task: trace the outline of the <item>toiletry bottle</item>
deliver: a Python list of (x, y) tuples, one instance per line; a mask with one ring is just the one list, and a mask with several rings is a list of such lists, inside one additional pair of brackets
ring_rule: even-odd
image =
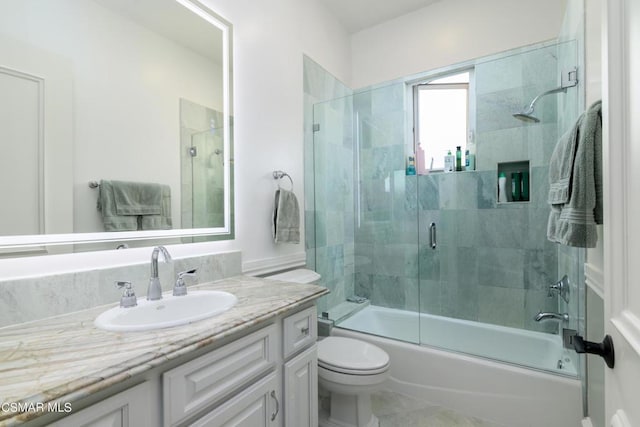
[(454, 170), (455, 166), (455, 157), (452, 155), (450, 149), (444, 159), (444, 171), (447, 172), (451, 172)]
[(468, 136), (467, 144), (468, 152), (466, 160), (466, 170), (476, 170), (476, 144), (475, 144), (473, 131), (469, 131)]
[(514, 172), (511, 174), (512, 194), (512, 200), (515, 201), (520, 201), (521, 199), (521, 173), (519, 172)]
[(425, 162), (425, 153), (423, 149), (422, 148), (420, 143), (417, 144), (416, 153), (416, 171), (418, 175), (423, 175), (427, 173), (426, 171)]
[(467, 156), (466, 165), (466, 170), (475, 170), (476, 168), (475, 159), (475, 154), (473, 154), (468, 151), (470, 150), (467, 150), (469, 153)]
[(462, 157), (461, 146), (457, 146), (456, 149), (456, 158), (455, 162), (456, 162), (455, 170), (458, 171), (462, 171)]
[(415, 156), (411, 155), (409, 157), (408, 155), (408, 160), (406, 170), (406, 175), (416, 175), (415, 160)]
[(507, 200), (506, 185), (506, 176), (504, 172), (500, 172), (499, 174), (498, 181), (498, 202), (501, 203), (505, 203), (509, 200)]
[(521, 175), (521, 200), (525, 201), (529, 201), (529, 172), (527, 171), (523, 171)]

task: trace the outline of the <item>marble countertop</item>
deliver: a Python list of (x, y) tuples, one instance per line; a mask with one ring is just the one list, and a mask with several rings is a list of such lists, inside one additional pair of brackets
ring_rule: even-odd
[[(288, 311), (294, 309), (327, 293), (327, 289), (321, 286), (298, 284), (243, 276), (239, 276), (192, 287), (188, 289), (211, 289), (227, 291), (237, 296), (239, 302), (231, 309), (215, 317), (178, 327), (139, 332), (111, 332), (98, 329), (92, 324), (97, 315), (118, 303), (46, 319), (0, 328), (0, 427), (17, 425), (43, 414), (49, 403), (62, 405), (82, 398), (177, 358)], [(19, 402), (23, 405), (33, 404), (31, 410), (16, 413), (15, 404)]]

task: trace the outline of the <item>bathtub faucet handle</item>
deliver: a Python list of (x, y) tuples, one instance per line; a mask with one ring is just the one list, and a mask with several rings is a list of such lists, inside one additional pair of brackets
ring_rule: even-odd
[(567, 322), (569, 321), (569, 317), (568, 313), (562, 313), (546, 312), (542, 312), (540, 311), (534, 318), (535, 321), (538, 322), (549, 320), (556, 320), (560, 321)]
[(565, 275), (557, 282), (549, 285), (549, 289), (548, 296), (551, 297), (558, 295), (567, 303), (569, 302), (570, 284), (568, 276)]

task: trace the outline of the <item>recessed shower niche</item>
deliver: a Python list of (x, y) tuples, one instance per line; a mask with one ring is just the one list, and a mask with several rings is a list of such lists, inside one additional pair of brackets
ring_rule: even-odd
[[(498, 183), (497, 191), (498, 193), (498, 204), (524, 202), (529, 202), (531, 193), (530, 182), (531, 182), (530, 163), (528, 160), (521, 161), (498, 163), (497, 167)], [(500, 194), (503, 187), (499, 184), (501, 176), (505, 178), (504, 188), (506, 198)]]

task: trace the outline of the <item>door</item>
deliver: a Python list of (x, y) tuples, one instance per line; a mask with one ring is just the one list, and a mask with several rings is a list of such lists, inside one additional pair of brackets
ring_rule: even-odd
[(616, 357), (615, 368), (606, 370), (605, 379), (606, 413), (607, 425), (614, 427), (640, 426), (640, 407), (638, 397), (640, 390), (640, 286), (635, 265), (640, 254), (640, 224), (637, 217), (640, 212), (640, 169), (637, 164), (640, 159), (640, 86), (640, 54), (640, 2), (634, 0), (604, 1), (603, 80), (603, 141), (605, 208), (604, 228), (605, 260), (605, 331), (613, 337)]
[(317, 427), (318, 423), (318, 396), (317, 363), (317, 347), (314, 345), (289, 361), (284, 365), (285, 427)]

